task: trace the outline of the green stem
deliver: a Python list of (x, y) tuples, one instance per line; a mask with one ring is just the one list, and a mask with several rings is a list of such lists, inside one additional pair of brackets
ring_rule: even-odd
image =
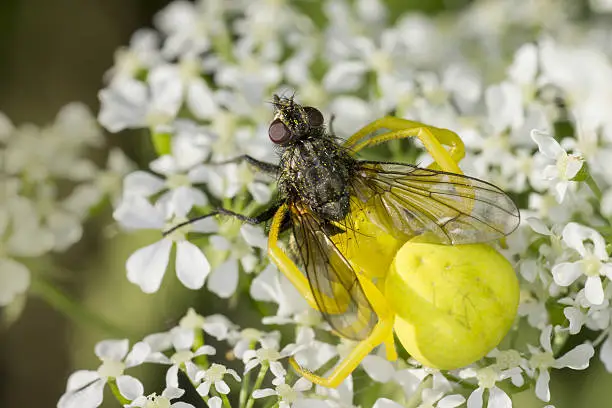
[(71, 298), (50, 283), (40, 279), (36, 279), (32, 281), (31, 291), (42, 299), (53, 308), (67, 316), (79, 324), (95, 326), (112, 336), (119, 337), (130, 337), (127, 331), (112, 324), (96, 313), (88, 309), (82, 304)]
[(108, 383), (110, 389), (111, 389), (112, 393), (120, 404), (123, 405), (129, 404), (131, 401), (122, 396), (118, 389), (118, 387), (114, 378), (109, 378)]
[(585, 181), (593, 193), (596, 197), (598, 201), (601, 201), (602, 197), (602, 193), (595, 181), (590, 174), (589, 174), (585, 180)]
[(232, 408), (229, 400), (226, 394), (220, 394), (221, 398), (223, 402), (224, 407), (228, 408)]
[[(260, 371), (259, 372), (254, 385), (253, 390), (256, 390), (260, 388), (266, 374), (268, 370), (269, 366), (267, 362), (262, 362)], [(252, 408), (253, 405), (255, 401), (251, 394), (249, 397), (248, 402), (247, 400), (246, 408)]]
[(239, 406), (240, 408), (244, 408), (247, 400), (248, 390), (248, 386), (250, 382), (250, 379), (251, 373), (249, 370), (244, 376), (242, 380), (241, 388), (239, 398)]

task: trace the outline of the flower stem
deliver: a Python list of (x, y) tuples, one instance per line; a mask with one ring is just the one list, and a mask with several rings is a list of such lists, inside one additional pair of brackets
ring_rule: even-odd
[(596, 197), (598, 201), (601, 201), (602, 197), (602, 193), (595, 181), (589, 173), (587, 177), (586, 177), (585, 181), (593, 193)]
[(232, 408), (232, 407), (228, 398), (227, 395), (224, 394), (220, 394), (221, 398), (223, 402), (224, 407), (228, 408)]
[(82, 304), (71, 298), (49, 282), (41, 279), (35, 279), (32, 283), (31, 289), (33, 293), (37, 295), (53, 308), (67, 316), (77, 323), (96, 326), (108, 334), (117, 337), (129, 337), (127, 331), (112, 324), (96, 313), (88, 309)]
[(249, 370), (244, 376), (242, 380), (241, 388), (239, 398), (239, 406), (240, 408), (244, 408), (247, 400), (248, 390), (248, 386), (250, 382), (250, 377), (251, 373)]
[[(254, 385), (253, 390), (259, 389), (260, 388), (266, 374), (268, 370), (269, 365), (265, 362), (262, 362), (261, 368), (259, 372)], [(255, 401), (251, 394), (249, 397), (248, 402), (247, 400), (246, 408), (252, 408), (253, 405)]]
[(118, 387), (114, 378), (109, 378), (108, 382), (107, 382), (114, 396), (121, 405), (129, 404), (131, 401), (122, 396), (119, 391)]

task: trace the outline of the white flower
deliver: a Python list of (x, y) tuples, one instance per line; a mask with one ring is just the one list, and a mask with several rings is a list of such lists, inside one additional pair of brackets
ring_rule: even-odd
[(20, 295), (26, 292), (29, 287), (31, 278), (31, 272), (23, 263), (16, 261), (13, 257), (37, 257), (52, 249), (54, 242), (53, 235), (45, 228), (41, 227), (37, 219), (35, 209), (30, 201), (20, 196), (16, 196), (10, 200), (7, 196), (6, 206), (0, 209), (0, 306), (7, 306)]
[(558, 358), (554, 357), (551, 344), (552, 326), (547, 326), (542, 332), (540, 336), (540, 344), (543, 351), (528, 344), (532, 356), (529, 360), (530, 370), (530, 376), (537, 377), (535, 391), (537, 397), (543, 401), (547, 402), (550, 398), (549, 384), (550, 378), (549, 368), (554, 368), (558, 369), (566, 367), (576, 370), (585, 370), (589, 365), (589, 360), (594, 354), (594, 350), (592, 345), (587, 343), (579, 345)]
[(570, 180), (576, 176), (582, 167), (584, 161), (582, 157), (575, 155), (568, 155), (556, 140), (547, 134), (536, 129), (531, 132), (531, 137), (538, 146), (540, 153), (550, 160), (556, 163), (548, 166), (543, 170), (543, 178), (554, 182), (555, 195), (558, 202), (561, 203), (565, 196)]
[(467, 403), (468, 408), (483, 408), (483, 392), (488, 389), (488, 401), (486, 405), (487, 408), (512, 408), (512, 403), (510, 397), (501, 389), (495, 385), (498, 382), (508, 378), (520, 372), (520, 369), (514, 368), (507, 370), (500, 370), (494, 366), (490, 366), (478, 369), (468, 368), (461, 371), (460, 378), (476, 378), (478, 381), (478, 388), (472, 392), (468, 398)]
[(267, 388), (254, 390), (252, 394), (255, 399), (263, 398), (275, 395), (279, 398), (279, 407), (286, 408), (295, 407), (294, 403), (303, 398), (302, 392), (308, 390), (313, 386), (310, 382), (304, 378), (298, 379), (293, 386), (289, 385), (285, 383), (285, 377), (275, 378), (275, 389)]
[[(213, 230), (210, 219), (205, 219), (200, 222), (195, 222), (180, 228), (155, 243), (140, 249), (133, 253), (126, 262), (127, 276), (129, 281), (138, 285), (146, 293), (156, 292), (159, 288), (164, 274), (167, 268), (172, 247), (176, 244), (176, 272), (179, 279), (185, 286), (191, 289), (198, 289), (202, 287), (210, 271), (210, 265), (206, 257), (198, 247), (188, 241), (185, 237), (188, 232), (193, 231), (208, 233)], [(113, 213), (114, 218), (122, 224), (131, 228), (140, 229), (146, 228), (164, 231), (186, 220), (186, 213), (180, 213), (180, 210), (185, 208), (185, 201), (181, 200), (180, 194), (176, 194), (172, 197), (178, 201), (174, 207), (176, 216), (171, 218), (169, 223), (167, 223), (164, 209), (150, 204), (146, 198), (138, 196), (128, 197)]]
[[(276, 317), (283, 318), (305, 311), (309, 308), (307, 303), (291, 283), (274, 265), (270, 264), (260, 273), (253, 279), (250, 288), (250, 295), (254, 300), (272, 302), (278, 304), (278, 308), (275, 317), (269, 316), (264, 317), (264, 322), (270, 323), (270, 319), (275, 319)], [(279, 320), (273, 320), (278, 324)]]
[(245, 374), (259, 365), (264, 365), (269, 366), (275, 377), (283, 377), (286, 373), (286, 372), (282, 365), (278, 360), (289, 356), (291, 347), (287, 346), (283, 350), (279, 351), (279, 346), (277, 338), (271, 337), (264, 337), (259, 340), (262, 347), (256, 350), (247, 350), (242, 354), (242, 359), (245, 364)]
[(231, 375), (235, 381), (239, 382), (240, 378), (235, 370), (226, 368), (225, 366), (219, 364), (213, 363), (209, 369), (198, 372), (195, 378), (197, 382), (202, 381), (200, 385), (197, 388), (197, 392), (202, 396), (207, 396), (209, 393), (211, 385), (214, 385), (216, 392), (223, 394), (227, 394), (230, 392), (230, 388), (224, 380), (223, 377), (227, 374)]
[(136, 343), (128, 355), (129, 340), (105, 340), (95, 345), (95, 353), (102, 361), (102, 365), (95, 371), (80, 370), (72, 374), (68, 379), (66, 391), (61, 397), (58, 403), (58, 408), (96, 408), (102, 403), (104, 386), (109, 379), (115, 379), (120, 393), (128, 399), (137, 394), (142, 394), (142, 384), (136, 378), (124, 374), (125, 369), (139, 365), (144, 362), (151, 350), (149, 346), (143, 342)]
[(98, 93), (101, 105), (98, 117), (98, 122), (109, 131), (114, 133), (129, 128), (150, 128), (154, 131), (166, 128), (176, 117), (181, 106), (183, 98), (182, 87), (176, 87), (176, 79), (173, 74), (162, 67), (156, 67), (151, 70), (147, 76), (147, 83), (129, 78), (120, 78)]
[(259, 259), (255, 254), (254, 248), (258, 248), (263, 251), (267, 249), (267, 240), (261, 227), (245, 224), (241, 225), (239, 230), (236, 230), (237, 223), (236, 220), (228, 220), (226, 223), (222, 224), (220, 228), (222, 235), (214, 235), (210, 237), (210, 245), (218, 251), (227, 253), (227, 257), (223, 263), (215, 267), (208, 279), (207, 288), (214, 293), (223, 298), (228, 298), (233, 295), (237, 287), (239, 278), (239, 262), (243, 269), (247, 273), (251, 273), (259, 261)]
[(192, 404), (185, 403), (180, 401), (172, 403), (169, 400), (179, 398), (183, 395), (185, 391), (179, 388), (167, 387), (163, 390), (161, 396), (154, 393), (144, 396), (144, 389), (140, 383), (127, 393), (126, 398), (132, 402), (123, 406), (126, 408), (136, 408), (134, 407), (143, 408), (195, 408)]
[(116, 50), (114, 56), (114, 66), (105, 74), (105, 78), (110, 82), (126, 79), (131, 79), (144, 70), (148, 70), (161, 62), (161, 58), (159, 50), (159, 37), (158, 33), (150, 29), (138, 29), (131, 37), (129, 47), (121, 47)]
[(194, 344), (195, 336), (194, 330), (180, 327), (174, 327), (167, 335), (172, 343), (175, 352), (166, 362), (171, 364), (166, 374), (166, 383), (168, 387), (179, 388), (178, 377), (178, 371), (184, 367), (184, 370), (191, 380), (194, 381), (199, 371), (196, 365), (192, 360), (198, 356), (207, 355), (216, 355), (216, 349), (209, 345), (203, 345), (199, 347), (194, 351), (191, 350)]
[(203, 183), (207, 178), (207, 171), (204, 167), (199, 165), (209, 153), (198, 143), (199, 139), (193, 134), (179, 133), (172, 138), (172, 154), (159, 157), (150, 163), (150, 168), (157, 173), (166, 176), (165, 180), (144, 171), (136, 171), (127, 175), (124, 181), (124, 199), (134, 195), (149, 197), (167, 189), (157, 200), (160, 205), (165, 206), (169, 216), (176, 214), (186, 215), (193, 206), (205, 206), (208, 201), (207, 197), (200, 189), (193, 187), (193, 184)]
[(594, 305), (601, 304), (604, 300), (604, 293), (602, 285), (601, 277), (605, 276), (612, 279), (612, 263), (608, 262), (609, 258), (604, 239), (598, 232), (591, 228), (572, 222), (563, 229), (563, 239), (566, 244), (578, 252), (582, 259), (574, 262), (563, 262), (556, 265), (551, 269), (556, 283), (561, 286), (569, 286), (581, 276), (586, 276), (585, 289), (586, 298)]
[(187, 314), (180, 320), (179, 325), (180, 327), (194, 330), (197, 329), (203, 329), (208, 334), (212, 336), (219, 341), (226, 340), (230, 336), (231, 332), (236, 330), (236, 326), (225, 316), (218, 314), (204, 317), (196, 313), (193, 308), (189, 308)]

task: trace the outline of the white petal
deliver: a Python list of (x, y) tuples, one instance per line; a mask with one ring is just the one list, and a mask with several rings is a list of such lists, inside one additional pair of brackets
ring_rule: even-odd
[(117, 132), (126, 128), (143, 127), (146, 114), (146, 110), (148, 89), (142, 82), (131, 79), (123, 79), (113, 84), (111, 88), (104, 89), (99, 92), (100, 106), (100, 111), (98, 117), (99, 123), (112, 133)]
[(218, 266), (209, 277), (207, 285), (208, 289), (222, 298), (228, 298), (234, 294), (238, 284), (239, 273), (238, 272), (238, 264), (236, 259), (230, 259)]
[(126, 367), (133, 367), (142, 364), (147, 358), (151, 352), (151, 346), (143, 341), (142, 341), (135, 344), (132, 349), (128, 354), (125, 360)]
[(125, 194), (133, 194), (148, 197), (161, 191), (165, 186), (165, 181), (162, 179), (150, 173), (143, 171), (135, 171), (125, 176), (123, 183), (123, 187)]
[(247, 188), (257, 203), (264, 204), (268, 202), (271, 198), (272, 193), (270, 188), (267, 184), (256, 182), (254, 182), (247, 185)]
[(178, 371), (179, 367), (177, 365), (173, 365), (167, 370), (166, 375), (166, 386), (175, 388), (179, 388), (178, 377)]
[(9, 305), (17, 296), (26, 292), (30, 285), (30, 271), (23, 265), (11, 259), (5, 258), (0, 258), (0, 307), (3, 306)]
[(242, 236), (245, 240), (250, 246), (263, 249), (267, 249), (267, 238), (262, 230), (263, 229), (253, 225), (245, 224), (241, 226), (240, 232)]
[(487, 408), (512, 408), (512, 402), (509, 396), (503, 391), (497, 387), (492, 387), (489, 391), (489, 399), (488, 403)]
[(600, 348), (600, 352), (599, 356), (606, 369), (609, 373), (612, 372), (612, 337), (608, 336)]
[(542, 235), (546, 235), (548, 236), (552, 235), (552, 234), (549, 228), (545, 225), (543, 221), (538, 218), (532, 217), (527, 217), (526, 221), (532, 229), (535, 232)]
[(483, 404), (483, 395), (484, 389), (481, 387), (479, 387), (470, 394), (467, 401), (467, 408), (482, 408)]
[(178, 351), (181, 350), (187, 350), (191, 348), (194, 342), (195, 337), (194, 330), (189, 328), (176, 327), (171, 330), (173, 347)]
[(550, 392), (549, 387), (550, 375), (547, 369), (540, 369), (538, 377), (536, 383), (535, 392), (537, 397), (541, 400), (546, 402), (550, 400)]
[(81, 408), (85, 407), (90, 408), (95, 408), (101, 405), (103, 398), (103, 391), (106, 381), (99, 379), (87, 386), (73, 391), (69, 391), (62, 395), (57, 405), (58, 408)]
[(561, 286), (568, 286), (572, 284), (576, 279), (582, 275), (582, 270), (581, 265), (577, 262), (569, 263), (571, 262), (566, 262), (555, 265), (552, 269), (551, 273), (552, 272), (555, 283)]
[(392, 363), (385, 359), (379, 356), (373, 355), (367, 355), (362, 361), (362, 366), (368, 375), (375, 381), (384, 383), (390, 381), (395, 373)]
[(555, 196), (556, 200), (558, 203), (562, 203), (563, 201), (569, 185), (568, 182), (564, 181), (558, 181), (555, 185)]
[(276, 391), (273, 389), (268, 388), (264, 389), (258, 389), (253, 391), (252, 394), (253, 398), (257, 399), (262, 398), (268, 397), (270, 396), (277, 395)]
[(180, 398), (185, 392), (185, 390), (178, 388), (171, 387), (167, 387), (162, 391), (162, 396), (163, 396), (169, 399), (173, 399)]
[(210, 265), (203, 252), (196, 246), (188, 241), (177, 241), (176, 262), (176, 271), (179, 279), (187, 288), (194, 289), (200, 289), (203, 285), (206, 278), (210, 272)]
[(230, 392), (230, 388), (229, 387), (223, 380), (215, 382), (215, 388), (219, 393), (223, 394), (227, 394)]
[(569, 330), (570, 334), (575, 334), (579, 333), (585, 321), (585, 317), (582, 312), (578, 308), (574, 307), (567, 307), (563, 309), (564, 316), (568, 319), (569, 323)]
[(139, 196), (126, 196), (113, 213), (113, 218), (120, 223), (123, 227), (133, 229), (162, 229), (165, 225), (165, 217), (163, 213), (149, 202), (146, 198)]
[(67, 384), (66, 391), (74, 391), (84, 387), (89, 384), (95, 381), (101, 379), (97, 371), (87, 370), (80, 370), (71, 374), (67, 380)]
[(117, 386), (122, 396), (131, 401), (135, 399), (140, 396), (142, 396), (144, 392), (144, 388), (141, 382), (137, 379), (131, 376), (127, 375), (122, 375), (116, 379)]
[(583, 161), (583, 160), (573, 155), (569, 155), (568, 158), (564, 176), (565, 176), (566, 179), (570, 179), (570, 180), (576, 176), (582, 167), (584, 162)]
[(203, 80), (191, 80), (188, 87), (187, 101), (188, 107), (195, 116), (200, 119), (208, 119), (213, 117), (217, 112), (218, 108), (211, 91)]
[(106, 340), (98, 342), (95, 346), (94, 350), (96, 355), (102, 360), (122, 361), (126, 355), (129, 349), (129, 343), (128, 339), (123, 339), (119, 340)]
[(301, 392), (306, 391), (312, 388), (312, 383), (305, 378), (302, 377), (297, 380), (293, 386), (293, 390)]
[(466, 399), (461, 395), (455, 394), (453, 395), (449, 395), (444, 397), (438, 401), (437, 407), (440, 408), (454, 408), (464, 403)]
[(200, 347), (194, 352), (194, 356), (205, 355), (215, 355), (216, 353), (216, 349), (212, 346), (208, 345), (204, 345)]
[(586, 343), (580, 345), (569, 351), (569, 352), (557, 359), (553, 365), (553, 367), (557, 368), (561, 368), (566, 367), (576, 370), (582, 370), (588, 368), (589, 364), (589, 360), (594, 356), (594, 347), (590, 344)]
[(167, 267), (172, 245), (172, 241), (168, 239), (163, 239), (155, 243), (135, 251), (128, 259), (126, 263), (127, 275), (128, 280), (133, 283), (138, 285), (144, 293), (154, 293), (159, 289), (162, 279)]
[(195, 408), (194, 405), (185, 402), (179, 401), (178, 402), (172, 403), (170, 407), (171, 408)]
[(176, 115), (182, 103), (183, 95), (183, 86), (178, 71), (175, 66), (163, 65), (152, 69), (149, 73), (147, 80), (149, 82), (151, 91), (151, 103), (150, 110), (154, 113), (167, 115), (169, 119), (173, 119)]
[(209, 394), (210, 390), (211, 383), (208, 381), (206, 381), (202, 383), (196, 388), (196, 390), (200, 396), (206, 396)]
[(218, 232), (218, 224), (214, 218), (209, 217), (193, 222), (191, 226), (192, 231), (208, 234)]
[(222, 401), (220, 397), (215, 396), (215, 397), (210, 398), (208, 402), (207, 403), (209, 407), (210, 408), (221, 408), (222, 406)]
[(601, 305), (604, 300), (604, 294), (601, 279), (599, 276), (590, 276), (586, 278), (585, 289), (585, 297), (591, 304), (596, 305)]
[(540, 344), (545, 351), (549, 353), (552, 353), (552, 346), (551, 342), (552, 330), (552, 325), (547, 325), (542, 331), (540, 334), (539, 338)]
[(331, 92), (342, 92), (354, 90), (361, 85), (363, 76), (367, 68), (364, 63), (355, 61), (341, 61), (333, 65), (327, 72), (323, 79), (323, 85), (325, 89)]
[(404, 407), (400, 404), (392, 400), (385, 398), (378, 398), (375, 402), (372, 408), (401, 408)]
[(548, 158), (553, 160), (557, 160), (561, 156), (566, 155), (565, 151), (556, 140), (547, 133), (540, 130), (534, 129), (531, 133), (531, 137), (538, 146), (540, 152)]

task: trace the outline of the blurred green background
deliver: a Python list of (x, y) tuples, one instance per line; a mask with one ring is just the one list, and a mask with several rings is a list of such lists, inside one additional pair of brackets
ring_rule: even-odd
[[(93, 344), (102, 339), (130, 335), (134, 340), (143, 335), (172, 327), (190, 305), (205, 316), (220, 310), (238, 323), (248, 322), (249, 305), (220, 300), (214, 296), (181, 288), (172, 273), (167, 273), (162, 291), (148, 296), (126, 280), (124, 264), (130, 252), (158, 238), (150, 235), (122, 235), (108, 227), (110, 215), (107, 211), (96, 215), (87, 223), (84, 240), (56, 259), (58, 266), (36, 265), (55, 278), (66, 292), (103, 317), (111, 328), (72, 319), (35, 296), (29, 297), (22, 317), (7, 330), (0, 331), (0, 408), (53, 407), (64, 390), (67, 376), (76, 369), (95, 369), (99, 364), (93, 353)], [(132, 33), (139, 28), (152, 25), (152, 16), (168, 2), (164, 0), (0, 0), (0, 107), (16, 124), (31, 122), (41, 125), (51, 122), (60, 107), (71, 101), (84, 101), (96, 112), (98, 107), (97, 92), (101, 87), (103, 74), (113, 63), (113, 53), (118, 46), (127, 44)], [(552, 395), (556, 408), (612, 406), (612, 375), (605, 373), (597, 357), (588, 372), (553, 372)], [(466, 6), (467, 0), (405, 1), (390, 1), (394, 15), (411, 8), (432, 12)], [(151, 158), (143, 156), (142, 139), (128, 134), (108, 135), (108, 146), (121, 146), (140, 166)], [(545, 403), (535, 400), (530, 391), (515, 397), (515, 407), (543, 407)], [(298, 2), (300, 7), (319, 17), (319, 1)], [(61, 306), (64, 299), (47, 292)], [(104, 406), (118, 406), (110, 397)], [(103, 162), (105, 153), (95, 159)]]

